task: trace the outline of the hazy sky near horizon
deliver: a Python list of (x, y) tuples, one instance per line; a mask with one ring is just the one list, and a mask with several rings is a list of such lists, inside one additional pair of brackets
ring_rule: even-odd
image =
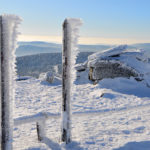
[(102, 43), (106, 44), (133, 43), (139, 43), (150, 42), (150, 0), (12, 0), (0, 0), (0, 13), (16, 14), (22, 17), (23, 21), (20, 28), (22, 34), (18, 39), (28, 41), (38, 40), (56, 42), (61, 42), (62, 28), (61, 28), (63, 20), (67, 17), (73, 17), (82, 19), (84, 23), (80, 31), (81, 34), (80, 43), (91, 44)]

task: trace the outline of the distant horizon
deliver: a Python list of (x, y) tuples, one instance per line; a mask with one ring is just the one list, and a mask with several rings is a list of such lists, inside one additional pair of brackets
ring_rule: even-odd
[[(148, 39), (147, 41), (145, 40), (125, 39), (119, 39), (111, 38), (113, 39), (108, 38), (92, 37), (80, 37), (79, 40), (79, 44), (82, 45), (121, 45), (128, 44), (126, 45), (139, 44), (145, 44), (150, 43), (150, 42)], [(50, 36), (28, 35), (19, 35), (18, 40), (18, 42), (45, 42), (49, 43), (62, 44), (62, 37), (60, 36)], [(102, 41), (100, 42), (97, 41)]]
[[(79, 40), (79, 44), (88, 45), (116, 45), (126, 44), (128, 45), (135, 44), (150, 43), (150, 40), (145, 40), (129, 39), (125, 39), (109, 38), (93, 37), (84, 37), (80, 36)], [(61, 44), (62, 42), (62, 37), (60, 36), (52, 36), (30, 35), (19, 35), (18, 40), (18, 41), (29, 42), (36, 41), (40, 41), (54, 43)]]

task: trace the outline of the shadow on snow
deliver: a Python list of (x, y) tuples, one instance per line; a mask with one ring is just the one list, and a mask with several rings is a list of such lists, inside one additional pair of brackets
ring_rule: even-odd
[[(73, 141), (67, 145), (63, 144), (65, 145), (59, 145), (61, 144), (57, 143), (46, 137), (44, 137), (44, 138), (41, 142), (47, 145), (47, 147), (48, 147), (52, 150), (61, 150), (63, 148), (66, 150), (83, 150), (83, 148), (78, 145), (81, 144)], [(36, 147), (38, 148), (30, 148), (27, 150), (40, 150), (40, 148)]]
[(114, 149), (112, 150), (150, 150), (150, 141), (143, 141), (139, 142), (130, 142), (126, 144), (122, 147)]

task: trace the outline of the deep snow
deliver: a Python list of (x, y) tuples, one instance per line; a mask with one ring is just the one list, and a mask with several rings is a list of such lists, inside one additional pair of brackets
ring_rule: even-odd
[[(42, 142), (38, 142), (37, 138), (36, 127), (36, 123), (31, 123), (18, 126), (14, 126), (14, 140), (13, 145), (15, 150), (44, 150), (51, 149), (55, 150), (60, 149), (69, 149), (74, 150), (79, 149), (98, 150), (96, 149), (105, 150), (111, 150), (115, 149), (119, 150), (130, 149), (141, 150), (150, 149), (150, 93), (150, 89), (141, 82), (137, 82), (132, 78), (128, 79), (122, 78), (118, 78), (114, 79), (106, 79), (102, 80), (99, 84), (95, 85), (91, 83), (86, 81), (82, 83), (79, 80), (76, 91), (74, 91), (72, 103), (72, 113), (79, 112), (72, 116), (72, 138), (73, 142), (66, 147), (60, 142), (61, 128), (61, 118), (54, 118), (46, 120), (46, 136)], [(16, 118), (24, 116), (33, 115), (40, 112), (61, 113), (61, 88), (62, 88), (60, 84), (42, 84), (40, 80), (32, 78), (27, 80), (17, 82), (17, 86), (15, 108), (14, 113)], [(86, 79), (85, 73), (83, 78)]]
[[(46, 81), (43, 81), (44, 78), (37, 79), (33, 78), (25, 78), (28, 80), (17, 80), (17, 87), (14, 112), (15, 116), (14, 139), (13, 145), (15, 150), (44, 150), (51, 149), (55, 150), (60, 149), (81, 150), (79, 149), (98, 150), (131, 150), (129, 149), (138, 150), (150, 150), (150, 88), (147, 83), (150, 81), (150, 69), (149, 57), (145, 57), (145, 51), (137, 49), (133, 50), (126, 49), (126, 46), (122, 46), (102, 53), (96, 53), (89, 57), (88, 61), (98, 61), (110, 55), (120, 54), (119, 61), (127, 64), (142, 73), (144, 80), (139, 82), (134, 77), (126, 78), (121, 78), (121, 77), (112, 79), (108, 78), (100, 81), (96, 84), (88, 80), (88, 67), (85, 71), (77, 73), (77, 79), (74, 84), (75, 84), (76, 88), (72, 88), (71, 108), (72, 110), (72, 142), (66, 146), (61, 141), (61, 117), (62, 95), (62, 91), (61, 80), (50, 84)], [(40, 123), (46, 120), (45, 129), (45, 136), (41, 142), (38, 142), (36, 122), (39, 118)], [(25, 123), (28, 119), (28, 123), (20, 125), (22, 117), (27, 120), (23, 122)], [(42, 113), (45, 118), (41, 117)]]

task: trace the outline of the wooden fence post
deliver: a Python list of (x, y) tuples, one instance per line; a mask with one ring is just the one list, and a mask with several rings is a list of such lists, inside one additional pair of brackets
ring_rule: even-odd
[(82, 24), (82, 22), (80, 19), (74, 18), (68, 18), (67, 20), (66, 18), (63, 24), (63, 43), (62, 62), (63, 66), (62, 85), (62, 126), (62, 141), (66, 143), (67, 145), (70, 141), (71, 143), (71, 101), (72, 91), (74, 90), (73, 85), (76, 78), (76, 70), (75, 68), (76, 60), (78, 52), (79, 52), (77, 47), (79, 34), (79, 28)]
[(0, 146), (2, 150), (2, 103), (1, 105), (2, 101), (2, 97), (1, 99), (2, 95), (1, 89), (2, 91), (1, 82), (1, 56), (2, 42), (2, 16), (0, 16), (0, 143), (1, 145)]
[(38, 141), (42, 141), (44, 139), (45, 135), (45, 119), (38, 121), (36, 124), (37, 131)]
[(62, 61), (63, 67), (62, 84), (62, 115), (63, 119), (62, 126), (62, 141), (66, 143), (66, 144), (70, 142), (71, 140), (71, 132), (70, 117), (70, 89), (68, 87), (69, 81), (70, 83), (69, 70), (70, 72), (69, 64), (70, 54), (69, 54), (71, 50), (70, 49), (69, 45), (70, 40), (69, 33), (69, 24), (67, 20), (68, 19), (66, 19), (63, 24), (63, 44)]
[(17, 34), (16, 29), (19, 23), (20, 23), (20, 19), (16, 16), (12, 15), (0, 15), (0, 144), (1, 150), (10, 150), (12, 149), (13, 133), (13, 120), (12, 111), (14, 96), (14, 90), (12, 90), (16, 87), (13, 87), (15, 82), (14, 83), (15, 73), (15, 54), (14, 56), (15, 50), (16, 36)]
[(4, 17), (0, 16), (0, 51), (1, 49), (0, 58), (0, 70), (1, 76), (0, 76), (1, 98), (1, 149), (4, 150), (9, 149), (7, 148), (12, 149), (11, 139), (12, 135), (10, 132), (10, 121), (9, 119), (11, 111), (10, 113), (9, 110), (9, 103), (8, 105), (9, 97), (8, 95), (9, 91), (9, 87), (7, 87), (6, 82), (9, 82), (5, 74), (7, 71), (7, 66), (5, 66), (6, 62), (4, 61), (7, 61), (5, 57), (4, 50), (4, 43), (3, 28), (3, 18)]

